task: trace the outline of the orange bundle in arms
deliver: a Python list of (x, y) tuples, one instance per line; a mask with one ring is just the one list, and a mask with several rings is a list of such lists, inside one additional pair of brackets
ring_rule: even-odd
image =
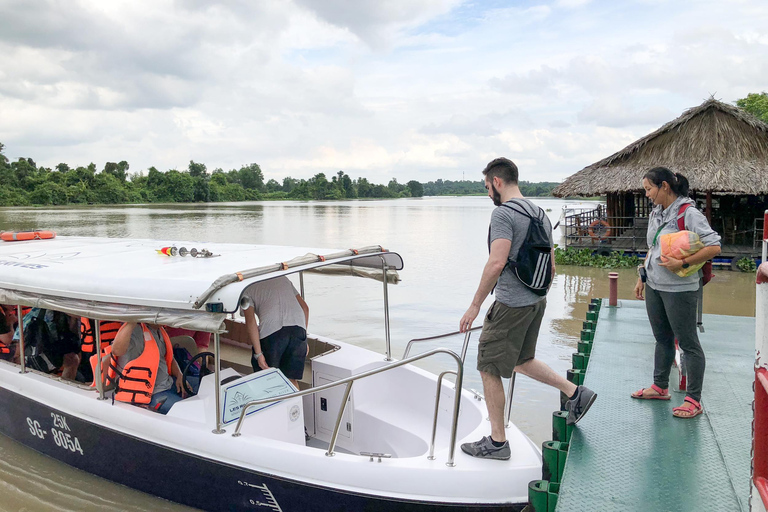
[[(674, 233), (665, 234), (660, 236), (661, 256), (662, 260), (666, 261), (668, 256), (677, 259), (682, 259), (690, 256), (701, 250), (704, 246), (699, 237), (696, 233), (684, 230)], [(681, 277), (687, 277), (697, 272), (704, 264), (704, 262), (696, 264), (692, 264), (687, 268), (681, 269), (675, 273)]]

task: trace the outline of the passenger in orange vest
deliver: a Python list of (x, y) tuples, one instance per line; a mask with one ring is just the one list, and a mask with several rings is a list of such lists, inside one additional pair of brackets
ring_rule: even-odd
[[(95, 331), (94, 329), (95, 321), (85, 317), (81, 317), (81, 327), (80, 331), (81, 335), (81, 348), (82, 352), (90, 354), (95, 352)], [(100, 321), (100, 338), (102, 350), (112, 343), (118, 331), (123, 324), (122, 322), (112, 321)]]
[(120, 401), (142, 405), (165, 415), (173, 404), (186, 397), (186, 393), (182, 388), (182, 376), (180, 368), (174, 359), (169, 337), (163, 327), (151, 324), (138, 324), (129, 322), (123, 325), (117, 333), (112, 346), (112, 358), (106, 359), (107, 366), (102, 374), (107, 375), (111, 371), (117, 374), (117, 385), (114, 398)]
[(12, 328), (12, 322), (6, 315), (4, 306), (0, 306), (0, 359), (7, 360), (11, 360), (15, 354), (15, 349), (12, 345), (12, 339), (13, 335)]

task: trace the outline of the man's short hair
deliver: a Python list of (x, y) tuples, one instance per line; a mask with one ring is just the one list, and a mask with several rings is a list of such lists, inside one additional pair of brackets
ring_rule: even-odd
[(514, 185), (518, 184), (518, 179), (519, 175), (517, 166), (510, 160), (504, 157), (500, 157), (490, 161), (483, 171), (483, 174), (487, 180), (491, 180), (495, 177), (499, 177), (505, 183)]

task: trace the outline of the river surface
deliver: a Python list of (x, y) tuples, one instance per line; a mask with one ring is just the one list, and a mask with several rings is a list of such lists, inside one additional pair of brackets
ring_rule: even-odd
[[(262, 202), (170, 205), (45, 208), (0, 208), (0, 231), (24, 231), (38, 228), (53, 229), (60, 235), (71, 235), (171, 239), (201, 241), (196, 247), (201, 249), (206, 241), (336, 248), (353, 248), (378, 244), (402, 255), (405, 264), (399, 285), (389, 287), (392, 355), (400, 358), (408, 340), (455, 331), (475, 292), (487, 254), (487, 228), (493, 205), (487, 197), (427, 197), (395, 200), (318, 202)], [(188, 509), (78, 471), (0, 436), (0, 511), (179, 511)], [(306, 299), (310, 306), (310, 331), (384, 352), (383, 285), (371, 280), (310, 275), (305, 277)], [(547, 299), (548, 305), (538, 341), (537, 356), (564, 376), (571, 363), (590, 297), (608, 297), (608, 270), (579, 267), (560, 267)], [(537, 445), (551, 438), (551, 412), (559, 408), (559, 392), (520, 375), (516, 382), (512, 419)], [(704, 313), (755, 316), (754, 275), (721, 270), (705, 290)], [(477, 333), (470, 342), (464, 388), (483, 389), (475, 366)], [(634, 269), (619, 270), (619, 299), (631, 299), (636, 276)], [(555, 224), (564, 202), (556, 199), (536, 199)], [(459, 351), (463, 337), (454, 337), (421, 345), (414, 352), (442, 346)], [(429, 360), (422, 366), (436, 373), (449, 366), (448, 358)], [(492, 302), (488, 298), (480, 315)], [(637, 382), (638, 388), (650, 382)]]

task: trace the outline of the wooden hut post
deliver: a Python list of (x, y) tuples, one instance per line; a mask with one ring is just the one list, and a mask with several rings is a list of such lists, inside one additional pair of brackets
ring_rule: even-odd
[(709, 224), (712, 225), (712, 193), (711, 191), (707, 191), (706, 200), (706, 217)]

